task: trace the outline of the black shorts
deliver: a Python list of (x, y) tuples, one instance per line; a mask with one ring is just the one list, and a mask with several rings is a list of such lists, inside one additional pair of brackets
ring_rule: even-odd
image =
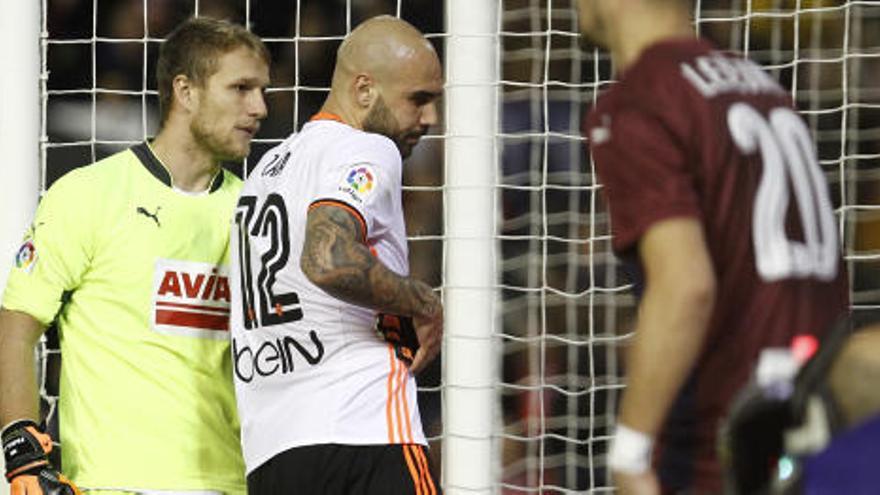
[(325, 444), (293, 448), (276, 455), (247, 475), (248, 495), (438, 495), (442, 492), (430, 467), (426, 448), (420, 445), (400, 444), (355, 446), (351, 445)]

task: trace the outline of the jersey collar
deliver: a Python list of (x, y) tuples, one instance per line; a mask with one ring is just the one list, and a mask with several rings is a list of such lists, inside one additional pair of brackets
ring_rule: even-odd
[[(172, 178), (169, 171), (154, 153), (148, 142), (145, 141), (130, 148), (142, 164), (153, 176), (168, 187), (173, 187)], [(224, 180), (224, 174), (221, 168), (212, 180), (209, 190), (212, 193), (220, 189)]]
[(325, 111), (320, 111), (309, 119), (310, 121), (327, 120), (335, 121), (341, 123), (345, 124), (345, 121), (338, 115), (334, 113)]

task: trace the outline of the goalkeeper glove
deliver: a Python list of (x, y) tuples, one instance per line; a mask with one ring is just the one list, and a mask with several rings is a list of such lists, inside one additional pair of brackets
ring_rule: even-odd
[(6, 465), (6, 477), (10, 485), (10, 495), (81, 495), (79, 489), (63, 475), (52, 467), (48, 459), (48, 455), (52, 449), (52, 441), (49, 436), (39, 430), (37, 424), (29, 420), (19, 420), (8, 425), (2, 432), (2, 442)]
[(381, 313), (377, 315), (376, 329), (378, 336), (393, 345), (397, 357), (408, 365), (411, 365), (414, 357), (419, 348), (419, 344), (412, 318), (389, 314)]

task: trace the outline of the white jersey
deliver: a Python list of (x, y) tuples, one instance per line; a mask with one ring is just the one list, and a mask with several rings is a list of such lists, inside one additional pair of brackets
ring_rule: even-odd
[(401, 275), (408, 275), (408, 252), (401, 197), (402, 163), (395, 143), (381, 135), (366, 133), (334, 120), (314, 120), (264, 155), (245, 183), (233, 222), (230, 283), (232, 287), (231, 331), (237, 401), (242, 425), (242, 445), (248, 473), (279, 453), (297, 446), (332, 443), (354, 445), (401, 443), (426, 444), (419, 415), (415, 380), (404, 364), (397, 359), (392, 347), (381, 339), (374, 330), (376, 312), (335, 299), (310, 282), (299, 268), (308, 210), (316, 205), (331, 205), (346, 209), (361, 222), (367, 237), (363, 241), (388, 268)]

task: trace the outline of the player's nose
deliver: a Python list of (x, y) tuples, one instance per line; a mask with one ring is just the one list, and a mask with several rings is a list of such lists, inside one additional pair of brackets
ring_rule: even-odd
[(255, 90), (251, 99), (250, 98), (248, 111), (250, 115), (258, 119), (263, 119), (268, 115), (268, 111), (263, 92), (260, 90)]
[(420, 117), (420, 124), (425, 127), (429, 127), (438, 124), (438, 113), (436, 103), (432, 101), (432, 102), (426, 104), (422, 109)]

